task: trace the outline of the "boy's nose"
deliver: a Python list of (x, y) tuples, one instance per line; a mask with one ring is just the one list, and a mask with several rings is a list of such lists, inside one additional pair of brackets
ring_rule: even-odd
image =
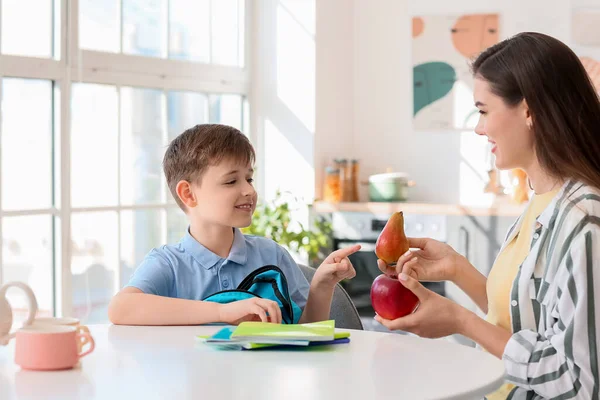
[(246, 196), (253, 196), (256, 192), (255, 188), (251, 185), (249, 184), (244, 188), (243, 195)]

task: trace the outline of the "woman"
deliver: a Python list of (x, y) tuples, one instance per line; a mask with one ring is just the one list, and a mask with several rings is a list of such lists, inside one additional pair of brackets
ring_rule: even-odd
[[(481, 115), (475, 133), (489, 137), (499, 170), (520, 168), (526, 171), (534, 194), (527, 208), (512, 227), (487, 279), (449, 246), (431, 239), (409, 239), (411, 250), (401, 257), (393, 268), (378, 260), (380, 270), (390, 275), (396, 275), (403, 284), (419, 297), (421, 304), (414, 314), (392, 321), (376, 317), (386, 327), (415, 333), (421, 336), (435, 338), (457, 333), (464, 335), (504, 361), (508, 384), (487, 398), (521, 399), (558, 398), (597, 399), (599, 390), (598, 353), (600, 345), (600, 155), (600, 101), (578, 57), (560, 41), (539, 33), (521, 33), (486, 50), (473, 62), (472, 69), (475, 78), (474, 99)], [(459, 305), (424, 288), (419, 282), (449, 280), (466, 292), (487, 315), (486, 321)]]

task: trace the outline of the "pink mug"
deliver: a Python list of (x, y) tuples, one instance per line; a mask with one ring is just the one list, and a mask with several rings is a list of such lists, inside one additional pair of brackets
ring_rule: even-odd
[[(76, 328), (71, 326), (51, 325), (43, 325), (42, 324), (24, 327), (16, 332), (15, 359), (16, 364), (20, 365), (23, 369), (34, 370), (54, 370), (69, 369), (73, 367), (78, 363), (79, 359), (91, 353), (95, 349), (95, 344), (93, 339), (89, 332), (78, 332)], [(78, 345), (83, 339), (87, 339), (90, 345), (89, 349), (81, 354), (78, 350)]]
[[(68, 317), (40, 317), (33, 320), (33, 325), (45, 324), (43, 325), (62, 325), (71, 326), (75, 327), (77, 332), (80, 333), (85, 332), (89, 333), (88, 327), (80, 324), (80, 320), (76, 318)], [(78, 351), (80, 354), (82, 349), (88, 342), (87, 336), (81, 334), (78, 344)]]

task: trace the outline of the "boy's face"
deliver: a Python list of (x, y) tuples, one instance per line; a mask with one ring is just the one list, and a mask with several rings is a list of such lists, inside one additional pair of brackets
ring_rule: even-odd
[(253, 185), (253, 168), (249, 165), (242, 165), (233, 159), (225, 159), (217, 165), (208, 167), (202, 177), (200, 183), (194, 183), (190, 186), (198, 202), (196, 207), (189, 209), (190, 217), (199, 219), (204, 222), (240, 228), (250, 226), (253, 213), (256, 207), (257, 193)]

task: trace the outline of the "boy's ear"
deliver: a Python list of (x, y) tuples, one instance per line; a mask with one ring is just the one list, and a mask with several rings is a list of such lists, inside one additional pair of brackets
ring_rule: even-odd
[(190, 182), (182, 180), (178, 182), (176, 188), (176, 192), (179, 198), (186, 207), (191, 208), (195, 207), (197, 204), (197, 200), (192, 190)]

